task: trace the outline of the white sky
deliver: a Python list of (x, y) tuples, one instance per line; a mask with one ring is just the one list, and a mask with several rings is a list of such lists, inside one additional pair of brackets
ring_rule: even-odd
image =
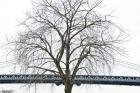
[[(140, 52), (140, 5), (140, 1), (138, 0), (104, 0), (103, 5), (103, 7), (107, 9), (109, 11), (116, 11), (112, 14), (117, 17), (117, 23), (124, 28), (124, 30), (130, 34), (130, 40), (125, 45), (126, 49), (128, 52), (128, 58), (126, 58), (126, 61), (137, 64), (140, 64), (139, 60), (140, 60), (139, 54)], [(20, 20), (24, 18), (25, 16), (26, 11), (31, 10), (31, 0), (0, 0), (0, 46), (3, 46), (6, 41), (6, 37), (13, 38), (19, 30), (18, 25), (18, 21), (16, 20)], [(100, 85), (96, 85), (88, 86), (89, 85), (85, 86), (86, 87), (80, 86), (81, 87), (74, 86), (73, 93), (123, 93), (121, 92), (128, 93), (133, 93), (135, 90), (135, 93), (139, 93), (140, 87), (130, 86), (120, 86)], [(121, 65), (116, 65), (113, 67), (113, 71), (112, 74), (115, 75), (123, 75), (136, 76), (140, 76), (140, 66), (136, 67), (134, 64), (134, 67), (130, 66), (133, 68), (138, 69), (136, 70), (128, 68), (127, 68)], [(4, 73), (2, 74), (9, 73), (13, 73), (13, 66), (12, 66), (9, 64), (3, 64), (3, 62), (5, 59), (5, 51), (3, 47), (0, 47), (0, 73)], [(0, 90), (3, 89), (14, 89), (15, 91), (15, 93), (33, 93), (33, 90), (30, 90), (30, 91), (24, 88), (20, 88), (19, 86), (21, 85), (14, 85), (16, 84), (10, 85), (1, 85), (0, 83)], [(41, 91), (42, 89), (45, 90), (39, 93), (51, 93), (51, 89), (47, 86), (49, 85), (38, 85), (39, 87), (38, 91)], [(54, 87), (54, 93), (59, 93), (57, 92), (63, 93), (63, 86), (59, 87)]]

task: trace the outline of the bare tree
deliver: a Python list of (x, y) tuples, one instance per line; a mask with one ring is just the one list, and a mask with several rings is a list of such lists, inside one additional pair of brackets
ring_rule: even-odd
[(59, 74), (64, 82), (65, 89), (65, 93), (71, 93), (74, 82), (74, 78), (76, 74), (92, 75), (97, 73), (106, 69), (110, 70), (111, 65), (115, 62), (115, 58), (117, 54), (121, 51), (119, 47), (120, 42), (122, 37), (122, 32), (112, 21), (108, 20), (110, 16), (106, 15), (102, 15), (102, 13), (98, 12), (98, 9), (102, 0), (96, 0), (92, 1), (88, 0), (42, 0), (35, 4), (33, 12), (29, 13), (27, 19), (21, 24), (26, 27), (26, 31), (20, 33), (17, 40), (13, 42), (15, 43), (14, 51), (14, 55), (19, 63), (23, 65), (24, 70), (28, 70), (34, 73), (45, 74)]

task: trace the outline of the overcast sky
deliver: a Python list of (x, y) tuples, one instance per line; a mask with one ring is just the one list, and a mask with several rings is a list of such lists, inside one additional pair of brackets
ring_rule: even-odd
[[(140, 66), (134, 64), (140, 64), (139, 60), (140, 60), (139, 54), (140, 52), (140, 1), (138, 0), (104, 0), (103, 4), (103, 8), (107, 9), (108, 11), (112, 12), (112, 15), (116, 17), (116, 22), (119, 23), (120, 26), (123, 27), (126, 32), (129, 33), (130, 39), (124, 46), (128, 52), (128, 57), (127, 55), (126, 61), (131, 62), (127, 65), (120, 64), (122, 65), (117, 64), (113, 67), (113, 71), (112, 74), (115, 75), (123, 75), (136, 76), (140, 76)], [(15, 37), (16, 33), (18, 32), (20, 28), (18, 26), (18, 20), (24, 19), (27, 11), (31, 10), (31, 0), (0, 0), (0, 47), (1, 45), (0, 52), (0, 73), (3, 74), (9, 73), (13, 73), (13, 67), (12, 65), (8, 63), (4, 64), (5, 58), (5, 50), (2, 46), (4, 45), (6, 41), (6, 37), (11, 38), (11, 39)], [(123, 93), (121, 92), (128, 93), (134, 93), (139, 93), (140, 87), (130, 86), (113, 86), (105, 85), (107, 86), (101, 85), (94, 85), (90, 86), (86, 85), (88, 86), (82, 86), (78, 87), (74, 86), (73, 93)], [(20, 88), (19, 86), (21, 85), (1, 85), (0, 83), (0, 90), (3, 89), (7, 89), (7, 87), (10, 89), (14, 89), (15, 91), (15, 93), (33, 93), (33, 91), (31, 89), (30, 91), (24, 88)], [(41, 87), (39, 87), (38, 91), (45, 90), (45, 91), (39, 93), (51, 93), (52, 89), (47, 86), (43, 85), (37, 85)], [(63, 86), (59, 86), (61, 87), (54, 87), (54, 93), (58, 93), (58, 90), (60, 93), (64, 93), (63, 90)]]

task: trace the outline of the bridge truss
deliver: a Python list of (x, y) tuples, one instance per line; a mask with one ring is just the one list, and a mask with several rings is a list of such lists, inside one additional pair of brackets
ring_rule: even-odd
[[(140, 77), (136, 77), (124, 76), (109, 76), (93, 75), (77, 75), (74, 80), (74, 84), (78, 85), (78, 86), (82, 84), (103, 84), (108, 85), (106, 84), (111, 85), (131, 85), (140, 86)], [(5, 84), (9, 83), (7, 84), (18, 83), (55, 83), (57, 85), (63, 84), (63, 82), (60, 76), (58, 75), (45, 75), (29, 74), (11, 74), (13, 75), (9, 74), (11, 75), (0, 75), (0, 82), (1, 84)]]

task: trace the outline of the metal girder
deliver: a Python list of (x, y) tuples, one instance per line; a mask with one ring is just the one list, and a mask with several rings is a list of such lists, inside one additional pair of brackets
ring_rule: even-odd
[[(90, 75), (76, 75), (74, 79), (74, 84), (78, 85), (85, 84), (103, 84), (108, 85), (106, 84), (111, 85), (129, 85), (140, 86), (140, 77), (136, 77), (124, 76), (112, 76)], [(7, 75), (0, 75), (0, 82), (1, 84), (5, 84), (9, 83), (7, 84), (18, 83), (55, 83), (57, 85), (63, 84), (63, 82), (59, 75), (53, 75), (47, 74), (43, 75), (33, 74), (9, 74)]]

